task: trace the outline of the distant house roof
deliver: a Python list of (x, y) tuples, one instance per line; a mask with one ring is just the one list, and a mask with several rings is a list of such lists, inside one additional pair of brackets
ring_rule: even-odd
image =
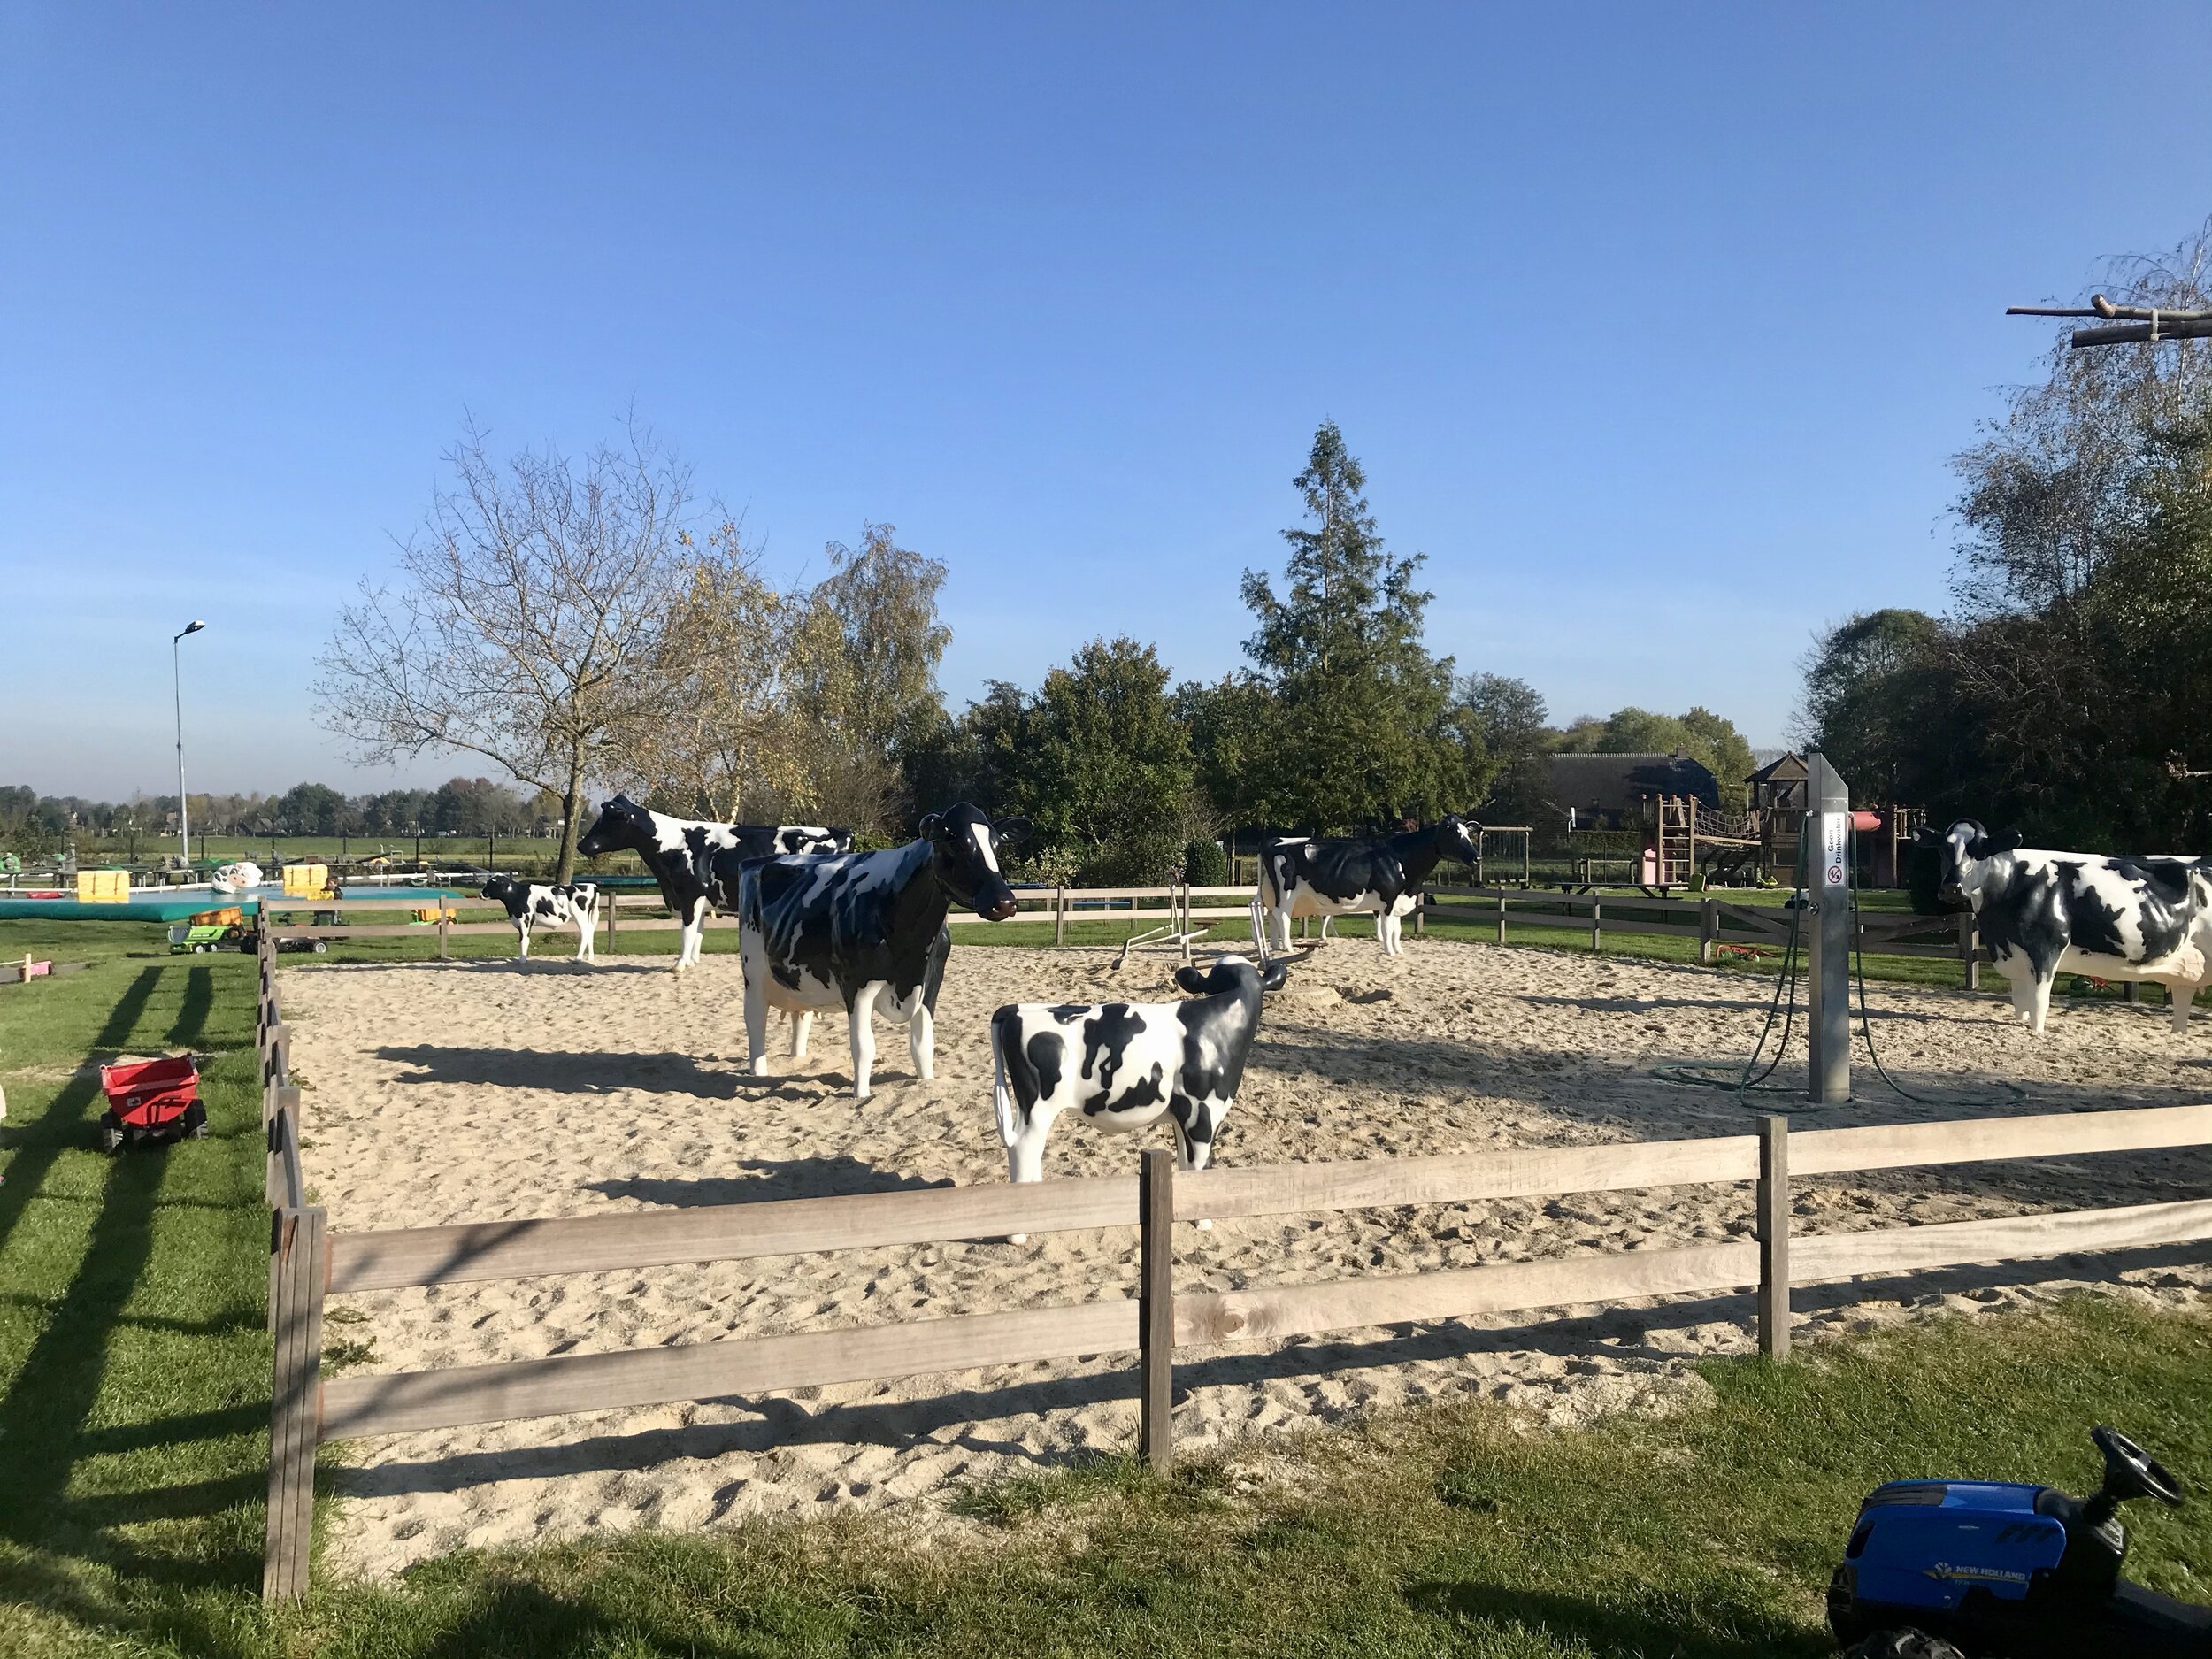
[(1553, 797), (1561, 808), (1591, 811), (1617, 811), (1658, 795), (1692, 795), (1707, 806), (1718, 808), (1718, 788), (1716, 776), (1701, 764), (1685, 756), (1664, 754), (1563, 754), (1551, 757), (1551, 787)]
[(1754, 772), (1745, 781), (1752, 785), (1806, 780), (1809, 775), (1805, 761), (1794, 752), (1785, 752), (1779, 757)]

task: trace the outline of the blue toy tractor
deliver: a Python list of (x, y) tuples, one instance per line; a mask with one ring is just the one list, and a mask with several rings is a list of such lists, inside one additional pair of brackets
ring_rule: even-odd
[(1884, 1485), (1865, 1499), (1828, 1594), (1828, 1619), (1839, 1642), (1868, 1655), (1941, 1655), (1955, 1651), (1976, 1659), (2212, 1659), (2212, 1609), (2183, 1603), (2120, 1579), (2127, 1540), (2116, 1512), (2122, 1502), (2147, 1496), (2178, 1506), (2185, 1495), (2176, 1479), (2127, 1438), (2100, 1425), (2091, 1434), (2106, 1463), (2102, 1485), (2093, 1496), (2080, 1500), (2047, 1486), (1964, 1481), (1908, 1480)]

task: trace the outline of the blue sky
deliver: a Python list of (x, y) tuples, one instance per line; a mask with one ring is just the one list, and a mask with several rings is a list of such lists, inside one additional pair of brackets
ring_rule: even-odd
[(1151, 639), (1179, 674), (1216, 676), (1240, 662), (1241, 570), (1279, 565), (1295, 472), (1321, 417), (1343, 426), (1390, 543), (1429, 555), (1432, 648), (1536, 684), (1555, 716), (1706, 703), (1764, 744), (1781, 738), (1809, 634), (1855, 608), (1943, 603), (1952, 454), (2048, 340), (2003, 305), (2075, 294), (2102, 255), (2168, 248), (2212, 210), (2212, 7), (2147, 5), (2095, 32), (2078, 5), (1575, 7), (144, 7), (0, 4), (0, 780), (115, 797), (172, 775), (167, 636), (197, 615), (185, 690), (194, 787), (375, 787), (311, 726), (306, 688), (335, 605), (420, 518), (466, 410), (503, 446), (588, 447), (634, 406), (745, 518), (787, 577), (874, 518), (951, 566), (945, 681), (956, 706), (993, 676), (1029, 684), (1096, 633)]

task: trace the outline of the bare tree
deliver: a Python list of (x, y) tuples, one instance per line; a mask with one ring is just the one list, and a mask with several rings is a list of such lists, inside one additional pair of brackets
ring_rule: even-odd
[(662, 694), (656, 662), (685, 575), (689, 472), (647, 432), (631, 424), (619, 448), (603, 444), (577, 465), (554, 449), (521, 452), (501, 466), (486, 455), (483, 432), (472, 423), (449, 457), (456, 484), (438, 493), (419, 532), (399, 546), (400, 580), (389, 588), (363, 580), (357, 600), (341, 611), (314, 687), (318, 718), (365, 763), (382, 764), (437, 748), (481, 756), (524, 783), (557, 793), (564, 805), (557, 879), (571, 879), (586, 784), (615, 770), (615, 746)]

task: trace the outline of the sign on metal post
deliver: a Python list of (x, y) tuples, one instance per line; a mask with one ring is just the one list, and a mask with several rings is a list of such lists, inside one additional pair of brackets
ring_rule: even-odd
[(1809, 1100), (1820, 1104), (1844, 1103), (1851, 1099), (1849, 1040), (1849, 957), (1855, 922), (1851, 864), (1851, 822), (1847, 787), (1824, 756), (1816, 750), (1807, 754), (1809, 811), (1804, 826), (1808, 902), (1811, 922)]

